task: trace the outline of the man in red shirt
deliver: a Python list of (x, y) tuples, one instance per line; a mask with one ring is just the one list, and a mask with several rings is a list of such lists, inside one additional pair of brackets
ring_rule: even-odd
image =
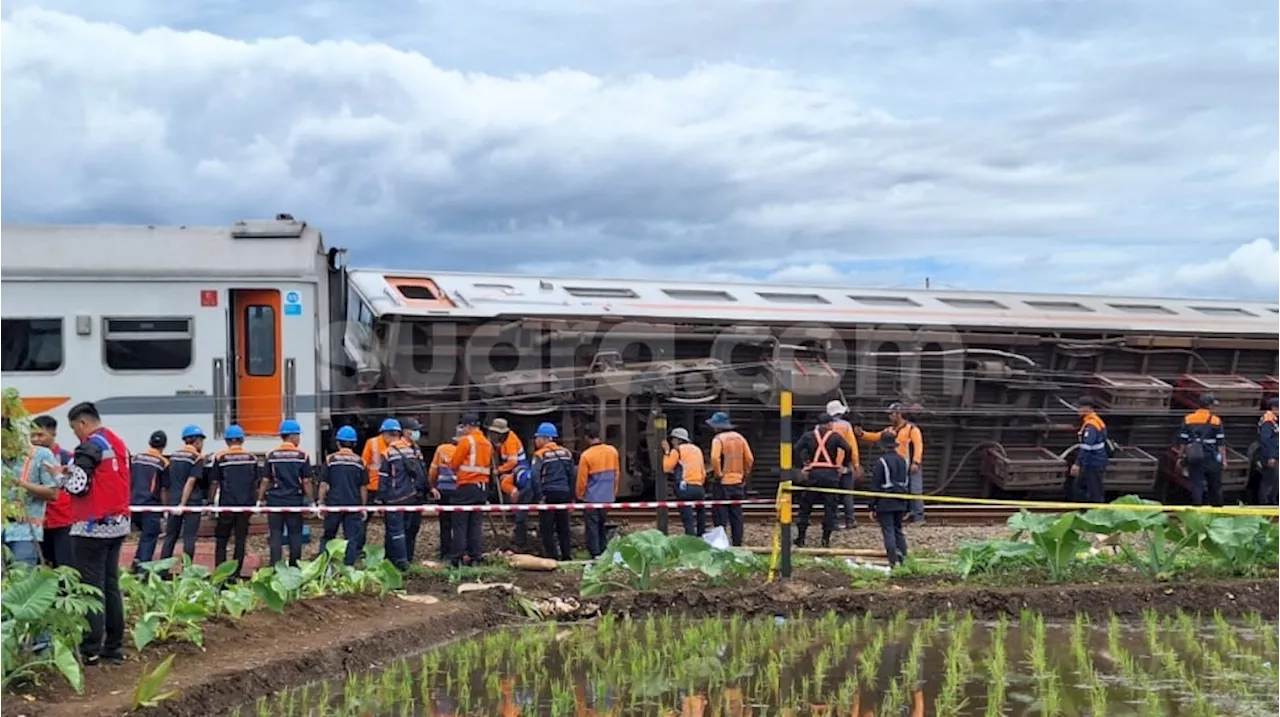
[[(59, 489), (57, 499), (47, 504), (44, 528), (44, 537), (40, 547), (45, 562), (53, 567), (71, 565), (72, 557), (70, 495)], [(72, 461), (72, 453), (57, 445), (57, 420), (50, 416), (42, 415), (33, 419), (31, 440), (33, 444), (49, 448), (57, 460), (59, 466), (65, 466)]]

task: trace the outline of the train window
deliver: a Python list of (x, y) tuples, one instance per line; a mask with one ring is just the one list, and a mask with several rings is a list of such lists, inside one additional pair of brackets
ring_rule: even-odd
[(954, 308), (967, 309), (976, 309), (1007, 310), (1008, 307), (994, 300), (956, 297), (938, 297), (938, 301)]
[(245, 307), (245, 369), (248, 376), (267, 377), (275, 375), (278, 363), (277, 356), (276, 323), (274, 307), (265, 305), (253, 305)]
[(920, 307), (919, 303), (907, 297), (895, 296), (850, 295), (849, 298), (864, 305), (886, 307)]
[(414, 300), (436, 300), (438, 297), (428, 287), (417, 285), (405, 285), (396, 285), (396, 289), (407, 299)]
[(628, 288), (606, 287), (573, 287), (565, 286), (564, 289), (572, 296), (584, 298), (638, 298), (638, 294), (634, 291)]
[(757, 292), (758, 296), (768, 301), (776, 303), (803, 304), (826, 304), (830, 303), (827, 299), (819, 295), (815, 294), (784, 293), (780, 292)]
[(2, 338), (2, 371), (7, 372), (55, 372), (61, 368), (64, 361), (63, 322), (62, 318), (30, 318), (26, 319), (3, 319), (0, 334)]
[(1093, 309), (1077, 302), (1063, 301), (1033, 301), (1029, 300), (1025, 302), (1030, 307), (1047, 311), (1080, 312), (1093, 312)]
[(1254, 316), (1256, 315), (1239, 307), (1203, 306), (1196, 306), (1191, 308), (1204, 314), (1216, 316)]
[(735, 297), (725, 291), (713, 290), (687, 289), (663, 289), (663, 292), (669, 297), (676, 300), (699, 301), (716, 301), (729, 302), (736, 301)]
[(193, 359), (193, 327), (191, 318), (175, 317), (104, 318), (103, 340), (104, 362), (109, 369), (123, 372), (180, 371), (189, 368)]
[(1135, 314), (1156, 315), (1173, 315), (1177, 313), (1163, 306), (1148, 304), (1108, 304), (1109, 307), (1116, 309), (1125, 313)]

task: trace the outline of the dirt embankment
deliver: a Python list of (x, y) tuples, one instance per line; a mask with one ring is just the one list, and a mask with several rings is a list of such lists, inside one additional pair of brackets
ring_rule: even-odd
[(191, 717), (226, 713), (236, 706), (287, 687), (364, 671), (402, 656), (513, 619), (501, 595), (470, 595), (465, 599), (425, 605), (393, 597), (320, 598), (291, 605), (281, 614), (258, 610), (236, 623), (217, 621), (206, 626), (204, 652), (189, 643), (170, 643), (146, 650), (144, 663), (134, 654), (124, 665), (86, 668), (84, 695), (78, 695), (56, 679), (30, 696), (12, 695), (4, 697), (3, 717), (87, 717), (128, 714), (139, 678), (171, 653), (178, 653), (163, 690), (176, 690), (178, 694), (158, 706), (129, 714), (162, 717)]
[[(282, 615), (259, 610), (237, 623), (218, 621), (207, 626), (205, 652), (183, 642), (148, 649), (145, 665), (135, 657), (123, 665), (87, 669), (85, 696), (78, 696), (57, 681), (27, 698), (17, 695), (5, 697), (2, 716), (77, 717), (126, 714), (139, 677), (170, 653), (179, 654), (165, 688), (179, 694), (157, 707), (133, 714), (178, 717), (218, 714), (284, 688), (367, 670), (400, 657), (482, 629), (522, 620), (502, 589), (457, 596), (456, 585), (441, 577), (410, 578), (408, 592), (441, 598), (428, 605), (394, 597), (324, 598), (292, 605)], [(1276, 580), (1205, 581), (1176, 584), (1109, 584), (1019, 588), (983, 588), (905, 583), (874, 590), (851, 589), (847, 577), (814, 573), (799, 575), (791, 581), (765, 585), (759, 578), (745, 586), (716, 588), (694, 577), (652, 593), (619, 593), (582, 600), (607, 613), (634, 616), (665, 612), (697, 617), (721, 615), (790, 615), (834, 611), (849, 615), (869, 612), (887, 618), (904, 609), (910, 617), (923, 617), (946, 610), (970, 611), (983, 620), (1032, 608), (1052, 618), (1069, 618), (1079, 611), (1100, 618), (1112, 613), (1135, 618), (1148, 608), (1161, 613), (1220, 611), (1229, 618), (1255, 612), (1273, 621), (1280, 610)], [(511, 578), (526, 597), (577, 597), (578, 575), (561, 573), (522, 573)]]

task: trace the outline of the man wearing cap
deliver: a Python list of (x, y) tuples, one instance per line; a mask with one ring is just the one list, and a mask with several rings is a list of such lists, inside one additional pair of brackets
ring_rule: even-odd
[[(711, 443), (710, 459), (715, 485), (719, 486), (718, 495), (713, 492), (713, 498), (724, 500), (745, 500), (745, 480), (753, 468), (754, 456), (747, 440), (735, 429), (726, 412), (715, 412), (706, 424), (717, 432)], [(716, 525), (727, 525), (730, 532), (732, 546), (743, 545), (743, 510), (741, 504), (713, 506), (713, 515), (719, 516)]]
[[(813, 430), (805, 433), (795, 442), (794, 451), (802, 466), (802, 479), (805, 486), (824, 489), (837, 489), (840, 484), (840, 469), (847, 465), (851, 449), (847, 442), (831, 427), (832, 417), (824, 413), (819, 418)], [(797, 536), (795, 545), (803, 547), (811, 513), (815, 503), (821, 501), (824, 509), (822, 528), (822, 547), (829, 547), (831, 534), (835, 530), (838, 496), (832, 492), (806, 490), (801, 492), (799, 511), (796, 522)]]
[[(687, 429), (679, 427), (671, 431), (668, 439), (663, 439), (662, 446), (664, 452), (663, 471), (671, 475), (676, 487), (677, 499), (683, 501), (700, 501), (705, 499), (705, 466), (702, 450), (692, 443)], [(705, 508), (700, 505), (695, 507), (681, 506), (680, 513), (686, 535), (700, 536), (706, 532), (706, 517)]]
[[(524, 446), (518, 435), (510, 429), (508, 421), (504, 418), (495, 418), (488, 427), (491, 442), (495, 449), (499, 464), (497, 468), (497, 488), (506, 501), (527, 505), (533, 503), (533, 490), (529, 480), (529, 464)], [(513, 542), (519, 547), (524, 547), (527, 543), (528, 511), (517, 511), (514, 517), (514, 529)]]
[[(841, 467), (840, 486), (842, 490), (853, 490), (857, 479), (861, 479), (861, 471), (859, 450), (853, 427), (844, 417), (849, 409), (841, 400), (835, 399), (826, 404), (826, 413), (832, 417), (831, 427), (849, 444), (851, 451), (848, 457), (849, 465)], [(853, 494), (841, 495), (841, 504), (844, 514), (844, 528), (849, 529), (856, 527), (855, 503)]]
[[(205, 436), (201, 428), (195, 425), (188, 425), (180, 432), (184, 446), (169, 456), (169, 505), (177, 507), (202, 507), (204, 502), (206, 482), (204, 456), (202, 452)], [(178, 538), (181, 533), (184, 553), (194, 559), (201, 514), (197, 512), (173, 512), (168, 515), (160, 559), (164, 560), (173, 556)]]
[[(481, 430), (479, 417), (471, 412), (463, 415), (460, 421), (464, 434), (458, 441), (449, 463), (456, 477), (457, 486), (452, 503), (457, 506), (483, 506), (486, 502), (493, 461), (493, 446)], [(482, 562), (482, 526), (483, 514), (478, 511), (459, 511), (452, 518), (453, 535), (451, 545), (450, 561), (455, 567), (464, 564), (477, 565)]]
[[(452, 504), (454, 493), (457, 486), (456, 476), (450, 465), (458, 441), (464, 434), (463, 426), (457, 426), (451, 440), (438, 446), (435, 451), (428, 470), (428, 481), (440, 505), (447, 506)], [(438, 514), (439, 532), (439, 557), (442, 561), (448, 559), (451, 553), (453, 512), (443, 511)]]
[(356, 508), (363, 508), (368, 502), (366, 468), (361, 457), (354, 451), (358, 438), (355, 428), (347, 424), (338, 429), (335, 435), (337, 451), (328, 455), (321, 469), (318, 503), (327, 507), (350, 509), (345, 512), (327, 512), (324, 517), (324, 525), (321, 546), (322, 551), (329, 541), (336, 538), (340, 526), (347, 543), (343, 562), (350, 566), (355, 564), (363, 548), (365, 537), (364, 522)]
[(1272, 397), (1267, 401), (1268, 409), (1260, 419), (1258, 427), (1258, 459), (1260, 466), (1261, 479), (1259, 487), (1259, 504), (1276, 506), (1279, 502), (1280, 493), (1277, 476), (1277, 461), (1280, 456), (1280, 439), (1277, 432), (1277, 411), (1278, 401), (1276, 397)]
[[(874, 443), (879, 441), (881, 434), (886, 431), (895, 436), (898, 453), (908, 462), (911, 494), (923, 495), (923, 483), (922, 472), (924, 444), (921, 429), (906, 418), (907, 408), (903, 403), (895, 402), (888, 407), (890, 425), (880, 432), (867, 432), (856, 426), (854, 430), (856, 438)], [(923, 500), (913, 498), (910, 502), (912, 520), (917, 524), (924, 524), (924, 509)]]
[(1077, 410), (1081, 423), (1078, 433), (1078, 440), (1076, 458), (1070, 469), (1070, 475), (1072, 479), (1072, 489), (1068, 498), (1077, 502), (1092, 503), (1104, 503), (1105, 482), (1104, 477), (1108, 462), (1108, 436), (1105, 424), (1095, 411), (1094, 399), (1086, 395), (1077, 400)]
[(1188, 414), (1184, 418), (1179, 437), (1180, 445), (1178, 452), (1181, 468), (1188, 481), (1193, 505), (1200, 506), (1207, 500), (1212, 506), (1223, 506), (1222, 483), (1222, 473), (1227, 465), (1225, 432), (1222, 419), (1211, 410), (1219, 403), (1213, 394), (1204, 394), (1198, 401), (1200, 408)]
[[(169, 491), (169, 462), (163, 452), (167, 444), (167, 436), (163, 430), (156, 430), (149, 436), (148, 447), (143, 453), (132, 456), (130, 462), (131, 490), (131, 504), (137, 506), (157, 506), (166, 504)], [(133, 570), (138, 573), (140, 564), (153, 561), (163, 521), (162, 514), (153, 512), (135, 513), (141, 531), (132, 564)]]

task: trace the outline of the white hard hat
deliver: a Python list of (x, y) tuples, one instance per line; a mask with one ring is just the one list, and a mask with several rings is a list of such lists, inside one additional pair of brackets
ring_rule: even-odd
[(688, 431), (684, 428), (681, 427), (673, 429), (670, 433), (670, 438), (676, 439), (688, 442), (690, 439)]
[(848, 411), (848, 407), (839, 400), (837, 399), (833, 399), (826, 404), (826, 413), (832, 416), (839, 416), (843, 415)]

